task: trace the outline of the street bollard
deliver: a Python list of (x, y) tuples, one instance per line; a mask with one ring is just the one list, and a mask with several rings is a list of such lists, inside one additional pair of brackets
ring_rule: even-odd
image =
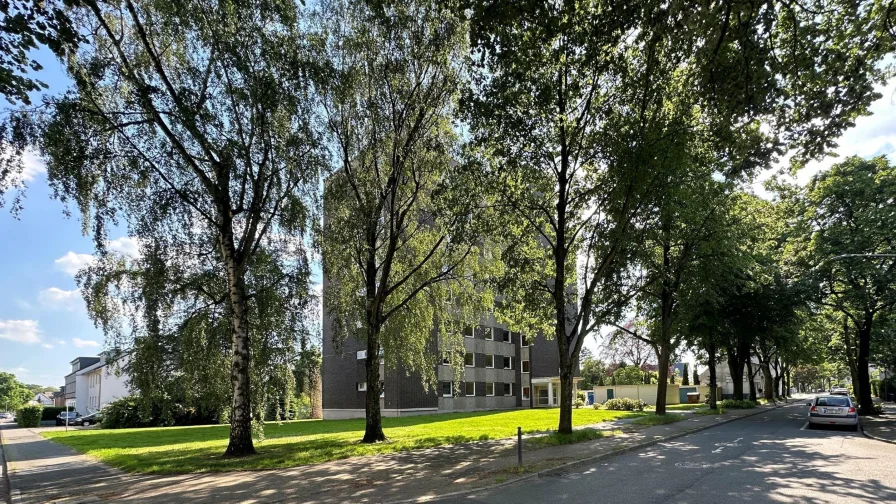
[(518, 430), (517, 434), (518, 438), (518, 466), (522, 466), (523, 462), (522, 461), (522, 434), (521, 427), (518, 426)]

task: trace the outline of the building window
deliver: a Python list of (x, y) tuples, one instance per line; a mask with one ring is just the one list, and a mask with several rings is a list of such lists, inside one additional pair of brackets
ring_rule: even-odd
[(512, 357), (510, 356), (504, 356), (503, 359), (503, 368), (506, 369), (512, 369)]
[(510, 331), (506, 330), (501, 330), (501, 341), (502, 341), (506, 343), (510, 343), (511, 341), (511, 335)]
[(380, 398), (384, 398), (385, 396), (385, 383), (384, 381), (380, 381), (380, 389), (381, 391)]
[(530, 371), (530, 363), (528, 360), (525, 360), (521, 361), (521, 369), (522, 373), (529, 373)]
[(527, 400), (531, 399), (530, 398), (530, 387), (523, 387), (522, 390), (522, 399)]
[(464, 363), (465, 367), (474, 367), (475, 365), (475, 357), (473, 353), (468, 351), (465, 355), (464, 359)]
[(520, 334), (520, 339), (522, 348), (523, 347), (529, 347), (531, 344), (530, 340), (528, 336), (523, 334)]
[(465, 382), (465, 395), (468, 396), (475, 396), (475, 382)]
[(357, 391), (361, 391), (362, 392), (367, 390), (367, 383), (365, 382), (357, 382)]
[(472, 327), (465, 327), (462, 332), (463, 336), (469, 338), (473, 338), (474, 336), (474, 332)]
[(494, 355), (490, 354), (486, 354), (488, 355), (485, 355), (485, 367), (488, 368), (494, 368)]
[(507, 396), (512, 396), (513, 392), (512, 383), (504, 383), (504, 395)]
[(453, 383), (450, 381), (442, 381), (441, 384), (441, 393), (443, 397), (452, 397), (453, 393)]
[(494, 387), (494, 383), (492, 382), (487, 382), (486, 385), (486, 396), (494, 396), (495, 394)]
[(450, 365), (450, 354), (444, 354), (442, 358), (442, 364), (445, 365)]
[(367, 351), (365, 350), (361, 350), (357, 351), (357, 359), (359, 360), (366, 359), (367, 355)]
[(482, 326), (480, 329), (483, 335), (485, 340), (489, 340), (490, 341), (494, 340), (493, 328), (489, 327)]

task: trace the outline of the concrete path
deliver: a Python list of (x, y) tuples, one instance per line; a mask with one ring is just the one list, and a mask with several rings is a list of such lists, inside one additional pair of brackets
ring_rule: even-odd
[(327, 503), (346, 502), (388, 502), (431, 499), (461, 491), (469, 491), (532, 476), (537, 472), (564, 465), (568, 467), (596, 457), (613, 456), (633, 447), (721, 424), (736, 419), (770, 410), (766, 408), (738, 411), (719, 416), (689, 415), (687, 420), (672, 424), (648, 428), (630, 425), (626, 422), (606, 422), (595, 426), (604, 429), (620, 429), (624, 434), (571, 445), (525, 450), (523, 471), (517, 469), (515, 439), (470, 443), (368, 457), (361, 457), (321, 464), (281, 470), (160, 476), (127, 474), (104, 465), (39, 435), (39, 429), (0, 429), (10, 464), (10, 480), (15, 504), (110, 502), (173, 503), (184, 502), (218, 504), (228, 503), (285, 502)]
[(608, 502), (624, 504), (810, 503), (814, 504), (873, 503), (896, 502), (896, 446), (865, 439), (859, 432), (839, 429), (806, 429), (805, 406), (795, 404), (711, 429), (572, 470), (462, 497), (445, 499), (437, 502), (461, 504), (539, 502), (549, 502), (553, 504)]

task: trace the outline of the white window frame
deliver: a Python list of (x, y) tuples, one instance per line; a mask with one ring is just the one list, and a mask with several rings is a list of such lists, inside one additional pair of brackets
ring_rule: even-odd
[[(475, 395), (475, 391), (476, 387), (475, 386), (475, 382), (471, 381), (467, 381), (469, 382), (465, 382), (465, 396), (470, 397), (474, 397)], [(472, 386), (473, 391), (472, 395), (467, 388), (468, 386)]]
[(521, 333), (519, 333), (521, 347), (530, 347), (531, 345), (531, 340), (527, 337)]
[(515, 395), (513, 393), (513, 383), (505, 383), (503, 384), (506, 390), (508, 386), (509, 388), (509, 393), (505, 391), (503, 395), (506, 397)]
[(440, 384), (440, 389), (442, 389), (443, 385), (446, 383), (450, 384), (449, 385), (449, 391), (446, 395), (443, 389), (441, 393), (442, 397), (453, 397), (453, 382), (451, 381), (442, 381)]
[(362, 360), (367, 358), (367, 350), (360, 350), (358, 351), (357, 352), (357, 358), (358, 360)]
[[(474, 338), (475, 335), (475, 331), (473, 327), (468, 327), (470, 328), (464, 328), (462, 331), (463, 336), (467, 338)], [(467, 334), (467, 330), (469, 330), (469, 334)]]
[(485, 337), (484, 339), (488, 341), (493, 341), (494, 339), (494, 332), (493, 328), (489, 327), (483, 326), (483, 328), (486, 332)]
[(357, 391), (360, 392), (366, 392), (367, 388), (367, 384), (366, 381), (364, 382), (357, 382), (356, 387)]
[[(475, 367), (475, 353), (473, 352), (465, 352), (464, 361), (464, 366), (467, 367), (471, 367), (469, 368)], [(472, 356), (471, 363), (472, 364), (467, 364), (466, 361), (467, 363), (466, 356), (468, 355)]]
[(450, 365), (450, 354), (445, 354), (442, 358), (441, 365)]
[(530, 373), (530, 361), (528, 360), (522, 360), (521, 363), (521, 373), (528, 374)]
[(507, 359), (508, 365), (504, 365), (503, 362), (502, 362), (503, 369), (513, 369), (513, 357), (511, 356), (502, 356), (502, 360), (503, 361), (503, 359)]
[[(485, 389), (486, 396), (490, 397), (495, 396), (495, 391), (494, 382), (486, 382), (486, 391)], [(491, 386), (491, 393), (489, 393), (489, 386)]]
[[(496, 357), (492, 354), (486, 354), (486, 357), (485, 368), (494, 369), (494, 357)], [(491, 358), (491, 365), (489, 365), (489, 358)]]
[(530, 399), (531, 389), (530, 387), (522, 387), (522, 399), (524, 400), (528, 400)]
[[(512, 343), (512, 335), (511, 331), (507, 330), (502, 330), (502, 342), (508, 343)], [(503, 335), (506, 335), (506, 339), (503, 339)]]

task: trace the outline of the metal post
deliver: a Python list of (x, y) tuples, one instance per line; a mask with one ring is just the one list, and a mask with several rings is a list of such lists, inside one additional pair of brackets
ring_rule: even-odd
[(521, 427), (518, 426), (517, 436), (518, 438), (518, 466), (522, 466), (523, 462), (522, 461), (522, 434)]

